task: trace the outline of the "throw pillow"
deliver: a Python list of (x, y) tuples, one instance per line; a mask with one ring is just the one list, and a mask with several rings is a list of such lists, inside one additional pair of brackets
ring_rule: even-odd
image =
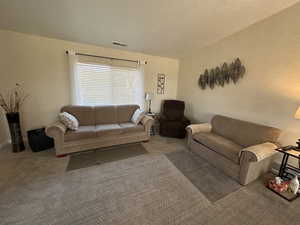
[(77, 130), (79, 125), (79, 123), (77, 119), (72, 115), (66, 112), (64, 112), (59, 114), (59, 120), (68, 128), (72, 130)]
[(139, 109), (136, 109), (136, 110), (133, 115), (131, 119), (131, 121), (137, 125), (138, 125), (144, 116), (145, 114), (145, 112)]

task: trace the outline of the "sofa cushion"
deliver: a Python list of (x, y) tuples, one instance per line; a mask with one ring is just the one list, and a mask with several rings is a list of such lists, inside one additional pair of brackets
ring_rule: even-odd
[(134, 114), (135, 110), (139, 108), (139, 106), (137, 105), (118, 105), (117, 108), (117, 122), (120, 123), (130, 122), (133, 114)]
[(242, 146), (247, 147), (267, 142), (276, 143), (279, 136), (281, 132), (279, 129), (262, 125), (249, 122), (235, 119), (223, 116), (217, 115), (212, 120), (212, 132), (229, 139)]
[(120, 134), (122, 133), (122, 129), (119, 124), (103, 124), (101, 125), (96, 125), (96, 130), (97, 136), (116, 135)]
[(199, 132), (194, 135), (193, 134), (193, 139), (199, 143), (218, 153), (223, 156), (235, 163), (239, 165), (239, 153), (243, 148), (244, 147), (235, 143), (230, 140), (216, 134), (210, 132), (210, 133)]
[(79, 126), (77, 130), (73, 131), (74, 130), (67, 130), (67, 132), (65, 134), (64, 139), (66, 142), (71, 141), (79, 140), (80, 139), (95, 138), (96, 136), (96, 131), (95, 126)]
[(108, 105), (106, 106), (95, 106), (95, 109), (96, 125), (107, 124), (116, 124), (117, 122), (117, 107), (112, 105)]
[(95, 112), (94, 107), (90, 106), (80, 106), (72, 105), (70, 106), (66, 106), (61, 109), (61, 112), (66, 112), (73, 115), (78, 120), (79, 124), (79, 126), (94, 126), (95, 124)]
[(119, 124), (122, 129), (123, 134), (124, 133), (137, 132), (143, 132), (144, 130), (144, 126), (140, 124), (138, 125), (135, 124), (131, 122), (127, 122), (129, 123), (121, 123)]

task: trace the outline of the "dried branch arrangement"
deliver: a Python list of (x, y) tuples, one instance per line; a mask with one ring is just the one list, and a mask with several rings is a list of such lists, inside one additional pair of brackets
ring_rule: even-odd
[(21, 85), (17, 83), (15, 87), (12, 90), (8, 91), (7, 95), (0, 94), (0, 107), (7, 113), (14, 113), (19, 112), (21, 107), (24, 102), (28, 97), (29, 96), (25, 94), (21, 88)]
[(202, 73), (199, 78), (198, 83), (201, 89), (206, 89), (206, 87), (210, 87), (212, 90), (216, 85), (224, 87), (225, 84), (229, 84), (232, 81), (235, 85), (239, 79), (243, 77), (246, 71), (245, 67), (241, 64), (241, 62), (239, 58), (237, 58), (234, 62), (230, 64), (230, 66), (225, 62), (221, 68), (220, 67), (216, 67), (216, 68), (209, 71), (206, 69), (203, 75)]

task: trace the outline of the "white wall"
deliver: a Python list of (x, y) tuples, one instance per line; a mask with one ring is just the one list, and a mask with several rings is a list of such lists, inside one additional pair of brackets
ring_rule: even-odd
[[(299, 27), (300, 15), (300, 4), (297, 5), (269, 18), (206, 48), (194, 51), (190, 56), (181, 60), (180, 67), (178, 93), (178, 98), (187, 102), (187, 115), (195, 121), (200, 121), (205, 122), (209, 121), (214, 114), (220, 114), (273, 126), (283, 129), (284, 133), (281, 140), (285, 144), (295, 144), (296, 138), (300, 137), (300, 120), (293, 119), (294, 114), (298, 106), (300, 106), (300, 31)], [(213, 89), (201, 90), (198, 86), (198, 79), (200, 74), (207, 68), (209, 69), (220, 65), (224, 62), (231, 62), (238, 56), (247, 69), (246, 76), (235, 85), (231, 84)]]
[[(160, 111), (161, 99), (172, 99), (176, 98), (177, 91), (178, 69), (179, 65), (178, 60), (174, 59), (142, 54), (138, 53), (100, 47), (77, 43), (31, 35), (2, 30), (0, 30), (0, 66), (1, 70), (0, 79), (0, 91), (4, 92), (15, 85), (17, 82), (22, 84), (25, 90), (31, 97), (26, 101), (21, 116), (23, 131), (44, 126), (55, 121), (60, 108), (66, 104), (70, 104), (69, 88), (68, 60), (65, 51), (71, 49), (79, 52), (100, 55), (138, 60), (147, 60), (148, 64), (145, 67), (145, 91), (156, 93), (156, 89), (157, 73), (165, 73), (167, 77), (167, 83), (165, 95), (155, 95), (153, 103), (153, 111)], [(0, 144), (8, 139), (7, 125), (2, 112), (0, 120)]]

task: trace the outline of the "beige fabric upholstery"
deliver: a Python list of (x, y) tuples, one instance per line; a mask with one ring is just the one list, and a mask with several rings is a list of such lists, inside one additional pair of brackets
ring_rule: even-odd
[(243, 147), (223, 137), (213, 133), (206, 133), (200, 132), (193, 135), (193, 139), (198, 142), (210, 149), (218, 153), (237, 164), (239, 164), (239, 154)]
[(119, 124), (122, 129), (122, 132), (143, 132), (144, 130), (144, 126), (140, 124), (138, 125), (135, 124), (131, 122), (127, 122), (129, 123), (121, 123)]
[(150, 135), (150, 129), (154, 122), (154, 119), (152, 117), (148, 116), (144, 116), (144, 117), (141, 122), (143, 125), (145, 129), (144, 129), (146, 132), (149, 137)]
[(69, 131), (62, 123), (57, 122), (47, 127), (46, 130), (47, 135), (54, 138), (55, 143), (56, 155), (62, 155), (80, 151), (88, 150), (115, 145), (146, 141), (150, 139), (150, 129), (154, 121), (152, 117), (144, 116), (140, 124), (136, 125), (130, 122), (130, 120), (134, 112), (140, 106), (134, 105), (118, 105), (114, 106), (98, 106), (94, 107), (88, 106), (66, 106), (61, 109), (62, 112), (67, 112), (75, 116), (78, 120), (80, 125), (78, 131)]
[(277, 146), (277, 140), (280, 134), (280, 130), (275, 128), (265, 126), (244, 121), (237, 120), (221, 116), (215, 116), (212, 120), (212, 128), (209, 133), (209, 129), (205, 129), (201, 126), (191, 125), (195, 128), (187, 128), (188, 136), (188, 148), (205, 159), (228, 175), (237, 180), (240, 184), (245, 185), (253, 181), (263, 174), (269, 171), (276, 153), (274, 150)]
[(108, 106), (95, 106), (95, 124), (113, 124), (117, 123), (117, 106), (114, 106), (110, 105)]
[(192, 136), (197, 133), (200, 132), (210, 132), (211, 130), (211, 124), (207, 123), (204, 123), (200, 124), (192, 124), (186, 127), (187, 135), (188, 133), (187, 138), (187, 142), (188, 146), (191, 144)]
[(277, 147), (278, 146), (272, 143), (267, 142), (262, 144), (251, 146), (247, 148), (242, 149), (239, 154), (240, 156), (244, 154), (246, 154), (249, 161), (254, 162), (256, 162), (261, 161), (267, 158), (276, 154), (275, 148), (276, 149)]
[(212, 132), (222, 136), (231, 140), (242, 146), (246, 147), (263, 143), (268, 142), (275, 143), (277, 140), (281, 132), (279, 129), (249, 122), (235, 119), (223, 116), (217, 115), (212, 120)]
[(95, 112), (94, 107), (90, 106), (82, 106), (72, 105), (70, 106), (66, 106), (61, 109), (61, 112), (67, 112), (76, 117), (76, 118), (79, 122), (79, 126), (86, 126), (95, 125)]
[(90, 138), (95, 138), (96, 136), (96, 131), (95, 126), (79, 126), (77, 130), (73, 131), (74, 130), (68, 130), (65, 134), (64, 139), (66, 142), (71, 141), (83, 139)]
[(54, 142), (57, 156), (60, 152), (63, 152), (63, 148), (64, 140), (65, 133), (67, 129), (65, 125), (58, 121), (51, 125), (47, 127), (46, 128), (45, 133), (46, 131), (46, 134), (54, 139)]
[(203, 158), (212, 165), (227, 175), (231, 177), (235, 180), (239, 182), (240, 182), (240, 165), (237, 164), (228, 159), (222, 155), (214, 151), (199, 143), (192, 139), (191, 143), (189, 147), (192, 152), (198, 155)]
[(194, 134), (200, 132), (210, 132), (212, 128), (211, 126), (212, 125), (208, 123), (205, 123), (201, 124), (193, 124), (186, 127), (187, 132), (189, 130), (191, 130), (192, 134)]
[(135, 110), (139, 108), (139, 106), (137, 105), (121, 105), (117, 106), (117, 121), (118, 123), (122, 123), (131, 121), (132, 115), (134, 114)]
[(61, 135), (62, 135), (66, 132), (67, 128), (64, 124), (58, 121), (59, 122), (56, 122), (50, 126), (48, 127), (46, 127), (46, 131), (49, 136), (53, 137), (58, 134)]
[(275, 158), (277, 153), (274, 149), (278, 146), (272, 143), (264, 143), (262, 144), (253, 146), (243, 149), (240, 154), (240, 162), (241, 166), (240, 171), (240, 180), (241, 184), (247, 184), (253, 181), (258, 177), (264, 174), (270, 170), (272, 163)]
[(117, 135), (122, 133), (122, 129), (119, 124), (104, 124), (100, 125), (96, 125), (96, 132), (98, 137), (104, 136), (107, 135)]

